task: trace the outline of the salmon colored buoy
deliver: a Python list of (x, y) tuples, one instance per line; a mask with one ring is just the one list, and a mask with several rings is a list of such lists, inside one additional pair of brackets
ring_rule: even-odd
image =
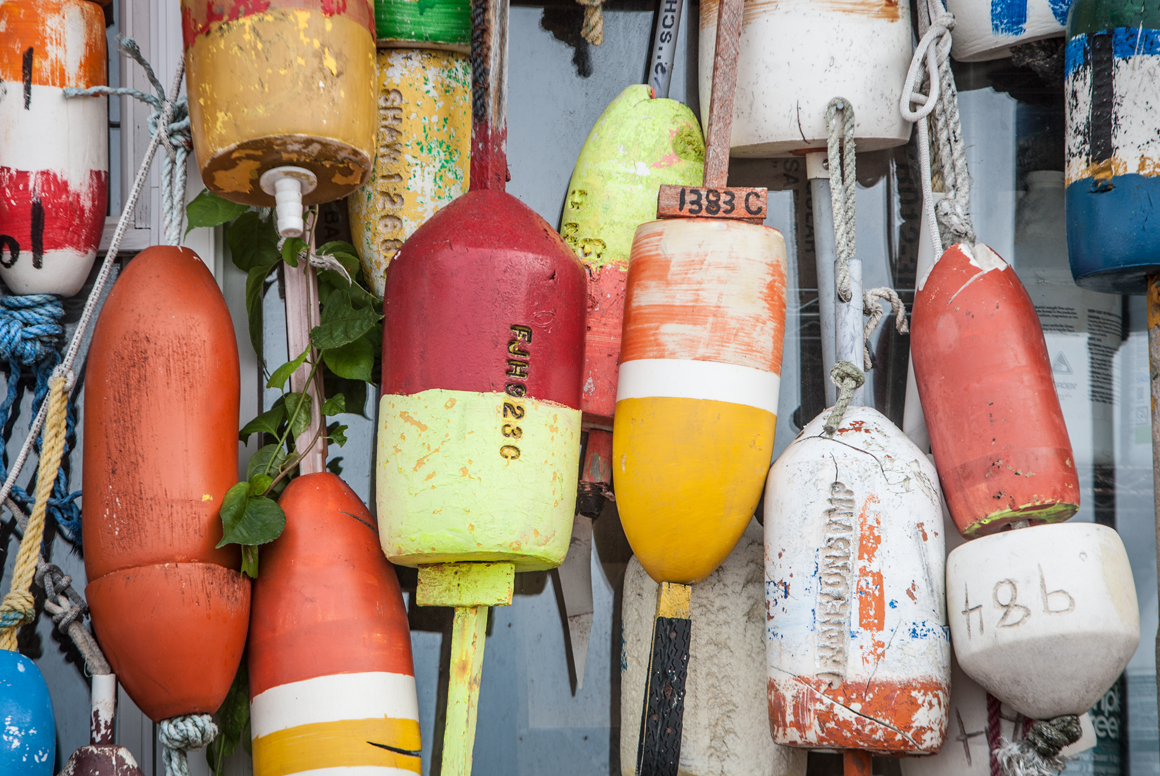
[(285, 200), (291, 188), (307, 206), (343, 198), (367, 179), (375, 153), (375, 29), (373, 0), (326, 2), (315, 0), (267, 0), (258, 4), (244, 0), (182, 0), (182, 18), (192, 134), (201, 176), (208, 188), (226, 199), (253, 206), (273, 207), (276, 192)]
[(335, 768), (380, 768), (375, 773), (420, 772), (418, 710), (408, 622), (395, 572), (382, 554), (373, 517), (352, 490), (333, 473), (303, 475), (292, 481), (278, 500), (286, 515), (286, 528), (278, 539), (263, 549), (261, 573), (254, 585), (248, 652), (254, 776), (317, 772)]
[(242, 655), (249, 616), (249, 582), (237, 571), (241, 559), (237, 548), (214, 549), (221, 537), (220, 504), (228, 488), (237, 481), (238, 359), (233, 327), (226, 304), (210, 272), (192, 250), (154, 246), (131, 260), (114, 286), (95, 325), (86, 374), (84, 415), (86, 492), (85, 561), (89, 584), (86, 591), (97, 635), (122, 685), (140, 708), (155, 721), (179, 715), (215, 712), (227, 693)]
[(69, 296), (77, 293), (87, 278), (98, 248), (106, 216), (108, 184), (108, 134), (106, 97), (65, 98), (64, 88), (86, 88), (106, 84), (106, 44), (104, 15), (99, 6), (87, 0), (12, 0), (0, 4), (0, 30), (4, 30), (0, 53), (0, 79), (8, 92), (0, 101), (0, 277), (15, 294), (48, 293)]
[(1079, 507), (1079, 485), (1073, 453), (1055, 387), (1045, 341), (1033, 303), (1013, 269), (987, 246), (959, 244), (947, 250), (919, 286), (912, 316), (912, 359), (931, 444), (947, 504), (958, 529), (967, 537), (990, 534), (1016, 521), (1057, 522), (1068, 519)]

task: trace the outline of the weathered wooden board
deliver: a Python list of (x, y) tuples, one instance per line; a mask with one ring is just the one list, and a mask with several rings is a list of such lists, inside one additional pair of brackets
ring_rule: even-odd
[(608, 105), (591, 130), (574, 168), (561, 219), (560, 233), (589, 271), (588, 322), (583, 379), (582, 410), (587, 422), (610, 427), (615, 404), (627, 272), (634, 233), (639, 225), (655, 217), (657, 190), (665, 184), (698, 185), (703, 177), (704, 140), (695, 116), (682, 102), (652, 98), (649, 87), (640, 84), (627, 87)]
[(7, 94), (0, 101), (0, 259), (0, 277), (11, 291), (18, 294), (49, 293), (70, 296), (78, 292), (87, 278), (100, 241), (107, 208), (108, 176), (107, 97), (64, 98), (65, 87), (85, 88), (106, 84), (106, 42), (103, 12), (88, 0), (20, 0), (0, 4), (0, 27), (5, 37), (0, 55), (0, 81), (6, 82)]
[(1153, 5), (1114, 0), (1077, 1), (1069, 25), (1065, 54), (1066, 154), (1066, 211), (1069, 260), (1077, 283), (1096, 291), (1142, 295), (1146, 276), (1160, 269), (1155, 249), (1160, 237), (1156, 203), (1160, 201), (1160, 139), (1155, 130), (1155, 117), (1160, 101), (1154, 86), (1160, 75), (1160, 10)]
[(849, 407), (832, 439), (822, 434), (828, 411), (811, 421), (775, 463), (769, 474), (765, 495), (767, 633), (770, 725), (776, 743), (815, 748), (854, 749), (886, 754), (923, 754), (936, 752), (945, 740), (950, 679), (950, 645), (947, 633), (944, 588), (944, 540), (938, 478), (929, 460), (888, 419), (870, 407)]
[(1036, 309), (1012, 267), (981, 242), (972, 249), (962, 243), (947, 250), (918, 285), (912, 318), (911, 349), (916, 379), (931, 443), (948, 507), (960, 532), (969, 537), (992, 533), (1015, 521), (1058, 522), (1073, 516), (1079, 502), (1079, 484), (1072, 449), (1055, 386), (1049, 357)]
[(955, 652), (963, 670), (996, 697), (1034, 720), (1082, 714), (1093, 706), (1125, 669), (1140, 640), (1139, 611), (1132, 573), (1124, 546), (1115, 530), (1095, 523), (1064, 523), (1009, 531), (968, 542), (952, 552), (947, 560), (948, 609)]
[(366, 280), (377, 297), (383, 297), (387, 267), (405, 240), (439, 209), (467, 191), (469, 178), (471, 66), (466, 55), (453, 52), (417, 49), (383, 49), (377, 53), (377, 107), (379, 119), (374, 167), (368, 182), (347, 198), (352, 230)]
[(373, 0), (336, 3), (320, 0), (271, 0), (257, 5), (246, 0), (182, 0), (183, 35), (193, 142), (201, 176), (207, 187), (226, 199), (253, 206), (273, 207), (275, 198), (261, 189), (259, 179), (265, 171), (285, 166), (302, 167), (317, 175), (317, 188), (302, 198), (306, 206), (345, 197), (368, 178), (375, 154), (376, 107)]
[[(826, 106), (835, 95), (848, 99), (855, 107), (858, 148), (859, 152), (899, 146), (908, 140), (911, 126), (899, 113), (901, 93), (913, 51), (909, 3), (892, 0), (859, 0), (855, 2), (819, 2), (815, 0), (784, 0), (776, 3), (751, 3), (746, 5), (741, 32), (740, 53), (736, 61), (737, 85), (730, 145), (734, 156), (763, 158), (786, 155), (796, 150), (824, 148), (827, 141)], [(718, 0), (705, 0), (700, 7), (699, 83), (701, 105), (708, 105), (712, 88), (712, 70), (717, 32)]]
[(731, 551), (755, 510), (772, 453), (784, 333), (786, 280), (784, 239), (775, 229), (726, 220), (678, 219), (646, 223), (637, 230), (630, 265), (613, 442), (613, 473), (622, 525), (637, 557), (654, 580), (692, 583), (706, 578)]
[(759, 225), (766, 219), (768, 190), (764, 188), (745, 188), (737, 187), (711, 188), (696, 186), (683, 186), (667, 185), (661, 187), (657, 199), (657, 218), (714, 218), (740, 220)]

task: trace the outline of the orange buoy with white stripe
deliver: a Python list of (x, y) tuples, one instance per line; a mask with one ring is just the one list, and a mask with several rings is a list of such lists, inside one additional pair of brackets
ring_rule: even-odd
[(7, 93), (0, 101), (0, 277), (14, 293), (74, 295), (82, 287), (95, 258), (106, 216), (108, 183), (108, 139), (107, 98), (98, 97), (65, 98), (65, 87), (85, 88), (106, 84), (106, 45), (104, 16), (99, 6), (87, 0), (12, 0), (0, 4), (0, 27), (4, 37), (0, 49), (0, 81), (6, 82)]
[(251, 704), (251, 729), (255, 776), (284, 776), (351, 768), (367, 774), (419, 773), (421, 744), (409, 628), (396, 573), (381, 551), (374, 518), (350, 488), (333, 473), (302, 475), (289, 485), (278, 501), (286, 514), (286, 527), (279, 539), (263, 549), (261, 573), (254, 587), (248, 658)]
[(235, 337), (229, 311), (212, 275), (192, 250), (174, 247), (153, 247), (133, 258), (112, 288), (95, 326), (87, 366), (84, 402), (85, 545), (86, 593), (97, 637), (124, 689), (154, 722), (183, 714), (215, 712), (225, 698), (243, 654), (250, 606), (250, 581), (239, 573), (240, 557), (237, 547), (214, 548), (223, 535), (219, 507), (227, 490), (237, 481), (239, 369)]
[(918, 286), (912, 320), (912, 355), (915, 375), (938, 472), (951, 515), (960, 532), (969, 538), (993, 533), (1013, 522), (1051, 523), (1068, 519), (1077, 511), (1080, 493), (1076, 466), (1055, 385), (1045, 341), (1035, 307), (1012, 267), (981, 242), (973, 247), (961, 243), (948, 249)]
[(648, 222), (637, 229), (630, 259), (613, 441), (613, 466), (618, 505), (625, 533), (638, 559), (654, 580), (691, 584), (706, 578), (731, 552), (755, 511), (772, 457), (784, 331), (786, 296), (785, 244), (780, 231), (738, 221), (683, 219)]

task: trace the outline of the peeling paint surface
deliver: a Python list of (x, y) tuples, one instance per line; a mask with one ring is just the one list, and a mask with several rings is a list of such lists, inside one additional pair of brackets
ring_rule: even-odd
[(868, 407), (850, 407), (833, 439), (821, 435), (828, 412), (812, 420), (771, 468), (765, 494), (765, 561), (769, 714), (775, 743), (814, 748), (854, 748), (885, 754), (919, 754), (937, 751), (946, 735), (949, 690), (950, 644), (944, 601), (944, 540), (941, 524), (941, 500), (935, 468), (903, 434), (878, 412)]
[[(561, 564), (570, 542), (579, 466), (580, 411), (547, 401), (520, 398), (519, 438), (515, 440), (511, 409), (505, 416), (505, 405), (516, 406), (508, 394), (431, 389), (410, 395), (383, 395), (380, 404), (376, 467), (378, 516), (383, 550), (394, 564), (409, 565), (469, 561), (514, 561), (518, 570), (547, 569)], [(505, 446), (519, 450), (513, 455)]]

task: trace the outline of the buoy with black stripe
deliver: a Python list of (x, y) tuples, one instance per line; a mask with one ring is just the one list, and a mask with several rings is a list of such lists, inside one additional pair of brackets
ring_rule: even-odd
[[(910, 126), (899, 114), (898, 106), (913, 52), (910, 3), (896, 0), (854, 0), (850, 2), (819, 2), (815, 0), (781, 0), (770, 3), (753, 3), (746, 7), (737, 66), (737, 91), (733, 111), (732, 156), (762, 158), (788, 155), (797, 151), (826, 149), (828, 135), (825, 115), (828, 102), (837, 94), (847, 99), (856, 108), (856, 134), (859, 153), (904, 145), (910, 136)], [(701, 106), (710, 103), (716, 34), (718, 0), (707, 0), (700, 5), (699, 81)]]
[(1154, 86), (1160, 75), (1160, 6), (1151, 2), (1128, 2), (1124, 0), (1078, 0), (1073, 5), (1067, 29), (1068, 40), (1065, 53), (1066, 139), (1066, 209), (1068, 254), (1076, 284), (1093, 290), (1124, 294), (1143, 294), (1147, 275), (1160, 271), (1155, 247), (1160, 239), (1160, 141), (1156, 128), (1156, 113), (1160, 106), (1160, 94)]
[(14, 294), (76, 295), (88, 276), (98, 248), (106, 216), (108, 184), (108, 136), (107, 97), (64, 97), (64, 88), (86, 88), (106, 84), (106, 42), (104, 16), (100, 6), (88, 0), (11, 0), (0, 4), (0, 78), (7, 93), (0, 99), (0, 278)]
[(465, 0), (440, 0), (423, 4), (405, 0), (375, 0), (378, 52), (375, 84), (378, 119), (374, 166), (367, 182), (348, 197), (352, 231), (364, 274), (376, 296), (383, 297), (387, 267), (405, 240), (436, 211), (467, 191), (469, 182), (471, 69), (468, 54), (470, 39), (470, 3)]
[(286, 530), (262, 551), (261, 574), (255, 583), (248, 646), (254, 776), (330, 773), (332, 769), (357, 769), (368, 776), (420, 772), (418, 708), (408, 623), (395, 571), (382, 554), (373, 517), (352, 490), (333, 473), (304, 474), (292, 481), (278, 500), (286, 515)]
[(182, 0), (182, 22), (192, 138), (202, 180), (209, 189), (229, 201), (260, 207), (278, 206), (278, 228), (283, 237), (303, 234), (302, 206), (329, 202), (346, 196), (367, 180), (373, 162), (377, 113), (375, 109), (375, 24), (373, 0), (351, 0), (342, 3), (313, 0), (269, 0), (260, 4), (244, 0)]

